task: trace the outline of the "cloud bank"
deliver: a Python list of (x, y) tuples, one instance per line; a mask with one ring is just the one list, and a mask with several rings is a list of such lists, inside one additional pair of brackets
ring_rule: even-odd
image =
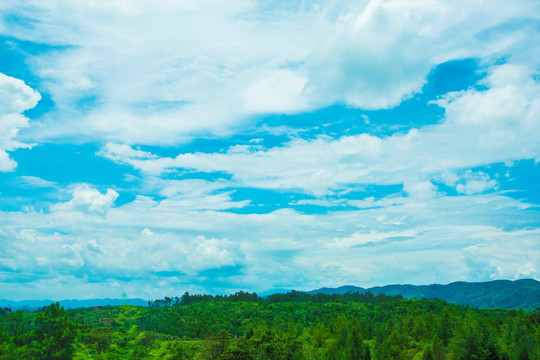
[(260, 1), (241, 1), (225, 5), (220, 1), (192, 3), (162, 2), (158, 5), (137, 1), (128, 7), (122, 3), (100, 6), (90, 3), (55, 1), (46, 3), (27, 0), (24, 7), (17, 1), (7, 1), (2, 10), (33, 24), (31, 28), (4, 20), (2, 28), (4, 35), (64, 47), (59, 50), (31, 57), (30, 62), (56, 103), (57, 110), (41, 120), (47, 125), (33, 136), (45, 138), (81, 135), (79, 129), (82, 121), (86, 130), (84, 136), (90, 139), (105, 138), (115, 142), (135, 144), (174, 144), (204, 133), (227, 134), (251, 121), (251, 116), (273, 113), (296, 113), (337, 103), (365, 109), (390, 108), (421, 91), (427, 76), (436, 65), (455, 59), (478, 58), (487, 61), (525, 51), (530, 35), (526, 14), (533, 18), (538, 9), (533, 1), (474, 3), (463, 1), (373, 1), (360, 3), (304, 2), (272, 10)]
[(539, 5), (533, 0), (479, 2), (382, 0), (362, 1), (296, 1), (271, 4), (257, 0), (224, 1), (96, 2), (5, 0), (0, 6), (0, 34), (6, 61), (0, 77), (0, 282), (5, 295), (15, 300), (30, 298), (118, 297), (121, 293), (151, 299), (186, 292), (226, 293), (239, 290), (262, 291), (277, 288), (308, 289), (349, 284), (369, 286), (397, 283), (439, 283), (529, 277), (538, 279), (540, 222), (537, 180), (540, 155)]

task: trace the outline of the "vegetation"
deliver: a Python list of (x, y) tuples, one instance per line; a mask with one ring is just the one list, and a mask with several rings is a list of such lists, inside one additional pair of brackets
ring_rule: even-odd
[(506, 359), (515, 360), (540, 359), (540, 312), (495, 309), (483, 310), (450, 304), (438, 299), (409, 300), (396, 296), (350, 293), (340, 295), (310, 294), (293, 291), (286, 294), (275, 294), (263, 299), (254, 294), (242, 292), (227, 296), (191, 295), (187, 293), (180, 297), (168, 298), (149, 302), (149, 307), (122, 306), (77, 309), (66, 311), (56, 303), (33, 313), (4, 309), (0, 311), (0, 359), (287, 359), (381, 359), (450, 359), (476, 360)]
[(522, 279), (514, 281), (504, 280), (497, 280), (486, 282), (456, 282), (445, 285), (436, 284), (428, 285), (388, 285), (380, 287), (373, 287), (368, 289), (352, 286), (346, 286), (338, 288), (324, 288), (308, 292), (314, 294), (321, 292), (327, 294), (343, 294), (347, 292), (357, 292), (362, 293), (368, 291), (376, 295), (380, 294), (391, 295), (401, 295), (406, 298), (435, 298), (442, 299), (450, 303), (466, 305), (479, 308), (491, 308), (520, 309), (533, 311), (540, 306), (540, 282), (533, 279)]

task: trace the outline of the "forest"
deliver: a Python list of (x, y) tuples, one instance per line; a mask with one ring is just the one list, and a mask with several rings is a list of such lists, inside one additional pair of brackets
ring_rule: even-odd
[(194, 295), (186, 293), (180, 297), (170, 297), (148, 302), (148, 307), (124, 306), (109, 306), (66, 310), (57, 303), (33, 312), (13, 311), (7, 307), (0, 310), (0, 359), (239, 359), (333, 359), (385, 360), (389, 359), (512, 360), (540, 359), (540, 309), (532, 311), (493, 309), (480, 309), (451, 304), (439, 299), (405, 299), (400, 296), (373, 295), (373, 293), (317, 294), (292, 291), (285, 294), (274, 294), (262, 299), (254, 293), (240, 292), (226, 296)]

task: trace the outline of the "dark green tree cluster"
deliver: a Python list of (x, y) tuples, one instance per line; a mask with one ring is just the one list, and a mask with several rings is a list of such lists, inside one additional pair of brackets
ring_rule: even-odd
[(149, 307), (168, 307), (178, 305), (188, 305), (198, 303), (223, 302), (256, 302), (263, 299), (259, 298), (256, 293), (250, 293), (241, 291), (227, 296), (219, 295), (215, 296), (209, 295), (200, 295), (198, 294), (192, 295), (187, 292), (180, 298), (176, 297), (165, 297), (164, 299), (160, 299), (148, 302)]
[[(265, 299), (236, 303), (207, 295), (202, 298), (194, 296), (188, 305), (180, 305), (165, 309), (151, 309), (141, 322), (141, 328), (169, 334), (179, 339), (197, 339), (210, 342), (218, 333), (223, 338), (237, 340), (225, 343), (234, 346), (236, 355), (243, 349), (243, 358), (255, 358), (263, 343), (271, 338), (299, 342), (301, 346), (287, 345), (291, 349), (296, 349), (294, 356), (304, 359), (474, 359), (482, 360), (499, 359), (540, 359), (539, 317), (538, 312), (533, 313), (518, 311), (470, 309), (464, 306), (452, 305), (440, 300), (406, 300), (399, 296), (363, 294), (326, 295), (322, 294), (312, 295), (295, 291), (284, 294), (274, 294)], [(227, 353), (228, 347), (220, 346)], [(277, 334), (273, 338), (267, 334)]]
[(66, 311), (56, 303), (42, 309), (35, 314), (26, 314), (22, 311), (12, 312), (4, 312), (1, 317), (0, 324), (0, 359), (34, 359), (55, 360), (72, 359), (74, 352), (74, 341), (77, 336), (77, 326), (69, 317)]

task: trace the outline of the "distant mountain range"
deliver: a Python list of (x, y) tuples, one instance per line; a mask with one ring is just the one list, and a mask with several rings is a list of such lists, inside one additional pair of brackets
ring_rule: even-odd
[[(370, 292), (375, 295), (383, 294), (388, 295), (400, 295), (406, 298), (438, 298), (454, 304), (468, 305), (472, 307), (487, 308), (520, 309), (532, 311), (540, 307), (540, 282), (532, 279), (523, 279), (515, 281), (499, 280), (487, 282), (455, 282), (445, 285), (436, 284), (430, 285), (391, 285), (366, 288), (351, 286), (344, 286), (336, 288), (322, 288), (306, 292), (310, 294), (322, 293), (327, 294), (341, 294), (357, 292), (361, 293)], [(59, 301), (60, 305), (67, 309), (101, 306), (112, 306), (125, 305), (148, 306), (148, 301), (139, 298), (133, 299), (107, 299), (74, 300), (65, 300)], [(13, 310), (21, 309), (32, 310), (41, 308), (56, 302), (51, 300), (35, 300), (15, 301), (0, 299), (0, 307), (9, 307)], [(284, 293), (289, 291), (284, 289), (275, 290), (267, 293)]]
[(369, 291), (375, 295), (381, 294), (390, 295), (401, 295), (405, 298), (438, 298), (454, 304), (468, 305), (472, 307), (487, 308), (520, 309), (533, 311), (540, 306), (540, 282), (532, 279), (522, 279), (517, 281), (501, 280), (474, 283), (468, 282), (455, 282), (445, 285), (434, 284), (430, 285), (391, 285), (366, 288), (351, 286), (344, 286), (336, 288), (323, 288), (307, 292), (311, 294), (323, 293), (328, 294), (344, 294), (348, 292), (355, 292), (364, 293)]
[[(65, 309), (82, 308), (86, 308), (98, 306), (112, 306), (125, 305), (148, 306), (148, 301), (139, 298), (133, 299), (112, 299), (106, 298), (104, 299), (100, 299), (78, 300), (74, 299), (70, 300), (64, 300), (58, 301)], [(0, 308), (9, 307), (13, 310), (23, 309), (24, 310), (32, 310), (39, 309), (52, 303), (56, 303), (56, 301), (48, 300), (33, 300), (15, 301), (0, 299)]]

